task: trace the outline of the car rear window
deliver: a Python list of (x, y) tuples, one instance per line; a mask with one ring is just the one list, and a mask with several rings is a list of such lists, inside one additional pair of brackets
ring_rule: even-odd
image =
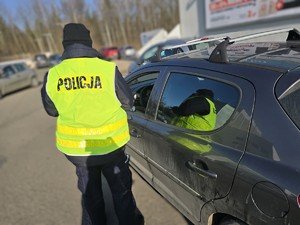
[(299, 80), (296, 82), (282, 94), (279, 98), (280, 103), (287, 113), (291, 119), (296, 125), (298, 128), (299, 130), (300, 128), (300, 80)]

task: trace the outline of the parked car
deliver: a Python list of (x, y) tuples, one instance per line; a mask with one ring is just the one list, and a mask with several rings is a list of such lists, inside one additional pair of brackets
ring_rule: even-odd
[[(282, 42), (255, 42), (255, 39), (249, 39), (247, 44), (238, 41), (244, 38), (225, 39), (211, 51), (193, 51), (163, 58), (159, 61), (151, 62), (141, 66), (125, 78), (134, 94), (135, 98), (134, 108), (128, 112), (129, 130), (131, 137), (126, 149), (131, 158), (130, 164), (144, 180), (167, 200), (194, 224), (205, 225), (298, 225), (300, 220), (300, 77), (300, 33), (296, 30), (283, 29), (279, 32), (290, 31), (287, 40)], [(202, 112), (196, 99), (210, 103), (207, 112)], [(269, 32), (257, 34), (261, 37)], [(202, 93), (210, 93), (211, 98)], [(197, 121), (200, 116), (202, 122)]]
[[(172, 54), (185, 52), (186, 51), (197, 49), (206, 49), (209, 45), (205, 43), (204, 42), (200, 44), (200, 43), (193, 40), (188, 40), (193, 42), (195, 44), (191, 44), (184, 46), (184, 44), (187, 44), (188, 39), (172, 39), (157, 43), (151, 46), (146, 50), (137, 58), (136, 57), (135, 61), (130, 64), (128, 68), (128, 73), (131, 73), (141, 65), (148, 62), (148, 61), (152, 61), (153, 59), (168, 56), (163, 54), (168, 51), (163, 52), (162, 50), (166, 50), (172, 47)], [(180, 47), (175, 47), (174, 49), (174, 46), (179, 46), (180, 44)], [(218, 41), (214, 41), (213, 44), (214, 44)], [(200, 37), (199, 40), (203, 40)]]
[(34, 56), (34, 60), (35, 62), (36, 68), (40, 68), (49, 67), (50, 65), (50, 63), (46, 55), (44, 54), (37, 54)]
[(0, 98), (1, 98), (5, 95), (14, 91), (16, 91), (29, 86), (36, 87), (39, 83), (36, 73), (31, 69), (24, 63), (20, 62), (16, 63), (0, 64)]
[(104, 56), (105, 59), (110, 60), (116, 59), (120, 59), (120, 52), (118, 47), (112, 46), (114, 47), (109, 47), (101, 48), (99, 52), (100, 54)]
[(126, 46), (122, 46), (120, 49), (120, 58), (123, 59), (135, 59), (136, 57), (136, 52), (135, 48), (129, 45), (124, 45)]
[[(168, 40), (161, 42), (157, 43), (151, 46), (147, 49), (130, 64), (128, 68), (128, 73), (130, 73), (136, 69), (141, 65), (151, 58), (152, 57), (156, 57), (163, 49), (176, 45), (183, 44), (186, 42), (182, 39), (170, 39), (172, 40)], [(185, 51), (183, 50), (179, 49), (179, 51)]]

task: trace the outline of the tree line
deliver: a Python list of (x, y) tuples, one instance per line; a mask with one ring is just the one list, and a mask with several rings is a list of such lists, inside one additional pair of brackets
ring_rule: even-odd
[(91, 32), (93, 43), (93, 47), (97, 49), (107, 46), (119, 46), (128, 44), (138, 48), (140, 47), (140, 33), (159, 28), (163, 28), (169, 32), (179, 21), (178, 0), (93, 0), (88, 3), (84, 0), (57, 0), (53, 1), (43, 0), (28, 0), (26, 1), (21, 1), (15, 10), (5, 8), (4, 4), (0, 2), (0, 60), (14, 56), (23, 54), (30, 55), (41, 52), (62, 52), (62, 30), (65, 24), (72, 22), (85, 24)]

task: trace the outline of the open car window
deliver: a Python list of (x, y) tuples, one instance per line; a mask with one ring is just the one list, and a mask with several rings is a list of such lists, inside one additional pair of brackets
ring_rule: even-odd
[(128, 82), (129, 86), (131, 89), (133, 93), (135, 98), (134, 105), (136, 112), (144, 114), (148, 103), (153, 86), (159, 74), (159, 72), (152, 72), (150, 73), (143, 74), (137, 76)]

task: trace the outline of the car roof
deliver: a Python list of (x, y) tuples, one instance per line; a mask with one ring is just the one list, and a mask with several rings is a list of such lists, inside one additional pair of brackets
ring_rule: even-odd
[[(286, 71), (294, 68), (300, 66), (300, 43), (294, 46), (291, 46), (286, 43), (282, 42), (256, 42), (250, 43), (243, 43), (235, 44), (231, 46), (227, 49), (228, 63), (240, 63), (247, 64), (250, 66), (263, 67), (267, 68), (271, 70)], [(202, 50), (186, 53), (182, 53), (177, 56), (172, 58), (174, 59), (204, 59), (209, 60), (209, 54)], [(172, 60), (171, 56), (170, 58), (164, 60)]]
[[(284, 42), (274, 42), (269, 41), (261, 42), (252, 42), (248, 40), (247, 42), (242, 42), (234, 41), (240, 38), (232, 39), (222, 37), (223, 41), (216, 46), (210, 47), (206, 49), (194, 50), (173, 55), (153, 61), (154, 62), (168, 62), (164, 64), (175, 65), (180, 65), (194, 67), (199, 67), (199, 62), (203, 67), (203, 62), (207, 68), (215, 69), (219, 67), (223, 70), (230, 69), (223, 64), (238, 64), (249, 67), (263, 68), (267, 70), (280, 72), (282, 73), (300, 66), (300, 33), (295, 29), (284, 29), (279, 31), (282, 32), (288, 32), (288, 39)], [(198, 41), (202, 43), (206, 41)], [(277, 29), (276, 32), (279, 32)]]

